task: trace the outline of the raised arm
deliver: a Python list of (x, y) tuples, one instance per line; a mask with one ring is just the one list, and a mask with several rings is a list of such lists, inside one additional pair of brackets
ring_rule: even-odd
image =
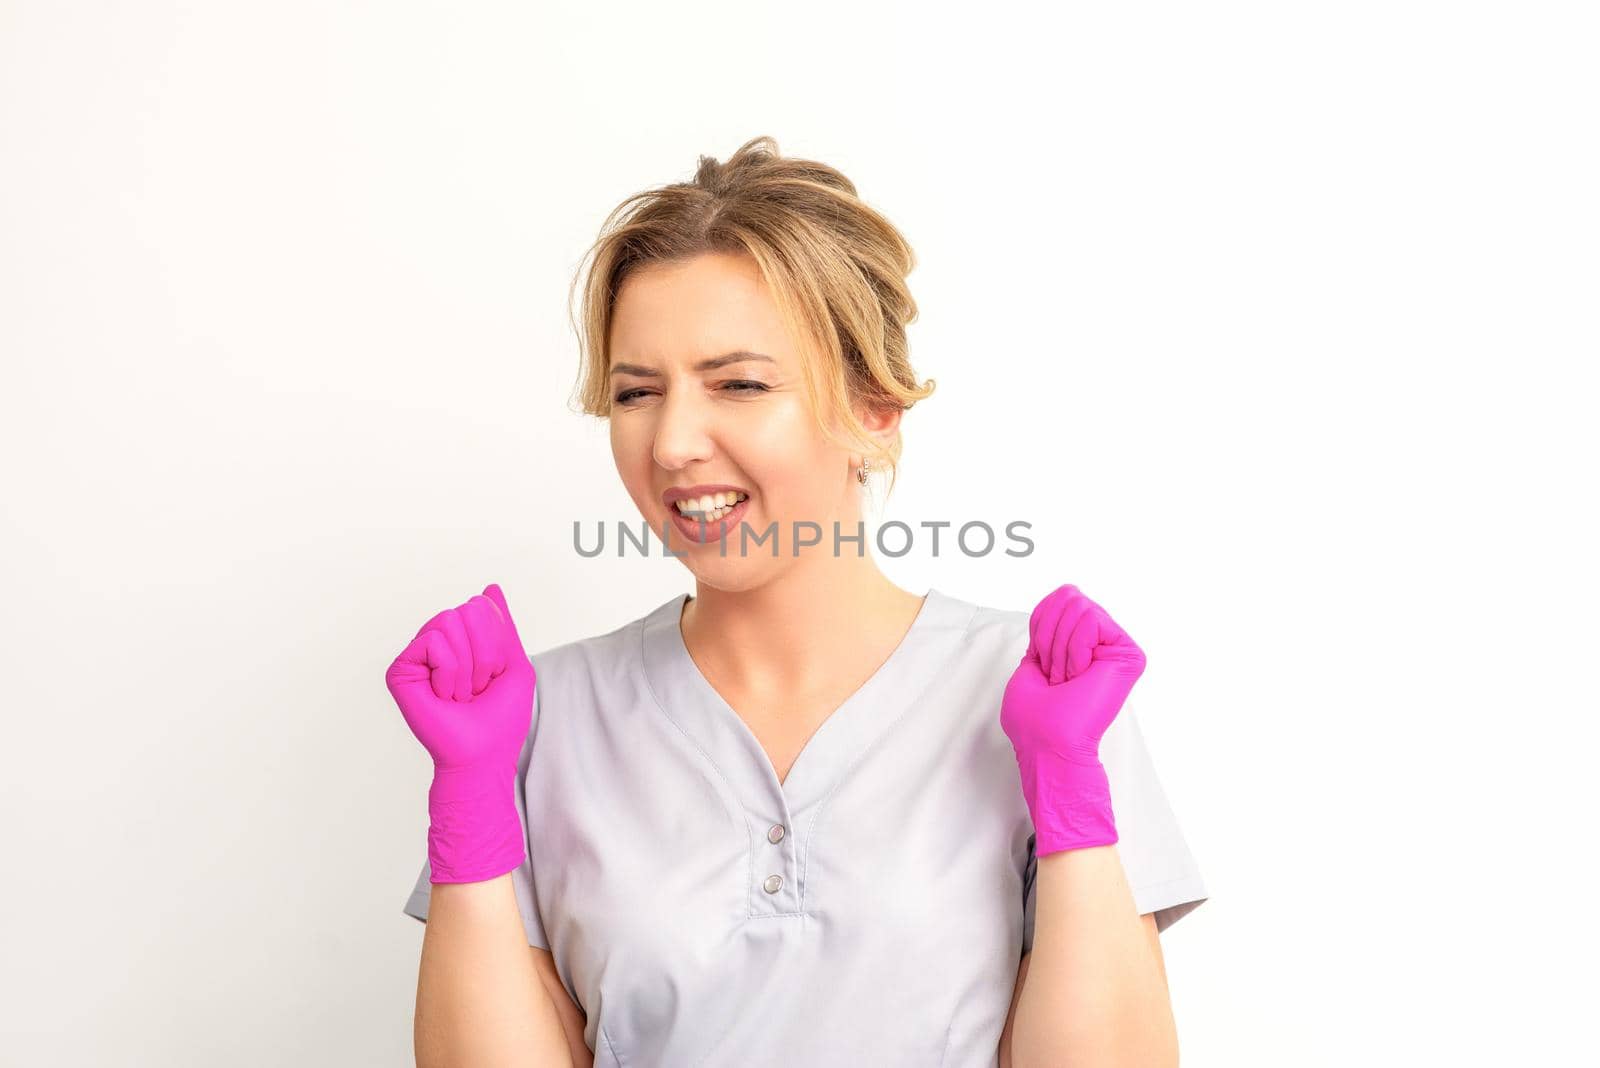
[(530, 951), (508, 873), (482, 882), (433, 885), (421, 956), (414, 1026), (415, 1059), (419, 1068), (467, 1065), (575, 1068), (571, 1048), (556, 1004), (541, 978)]
[(515, 800), (519, 754), (530, 729), (536, 677), (499, 586), (492, 584), (481, 594), (428, 620), (390, 666), (385, 681), (407, 723), (434, 760), (434, 776), (429, 791), (429, 845), (430, 902), (419, 973), (414, 1039), (417, 1065), (573, 1066), (560, 1016), (535, 964), (514, 894), (511, 873), (527, 860), (526, 842)]
[(1109, 615), (1072, 585), (1064, 585), (1042, 600), (1030, 617), (1028, 646), (1003, 695), (1001, 721), (1016, 750), (1024, 795), (1035, 829), (1037, 916), (1028, 969), (1020, 974), (1010, 1021), (1002, 1042), (1008, 1062), (1020, 1066), (1071, 1064), (1173, 1068), (1178, 1064), (1177, 1038), (1154, 921), (1140, 917), (1119, 856), (1109, 780), (1099, 755), (1101, 740), (1146, 666), (1143, 651)]

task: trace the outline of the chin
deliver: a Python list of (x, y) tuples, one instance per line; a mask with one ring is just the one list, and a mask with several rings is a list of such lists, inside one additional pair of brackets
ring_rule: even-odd
[[(761, 562), (749, 559), (741, 559), (730, 554), (727, 558), (719, 557), (713, 548), (704, 553), (704, 559), (696, 559), (697, 554), (681, 558), (679, 562), (684, 564), (700, 585), (725, 593), (742, 593), (758, 588), (772, 579), (774, 568), (761, 566)], [(782, 561), (765, 561), (769, 564), (778, 564)]]

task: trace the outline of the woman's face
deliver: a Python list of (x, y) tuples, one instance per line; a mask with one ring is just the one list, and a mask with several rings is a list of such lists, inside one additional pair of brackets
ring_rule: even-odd
[[(610, 337), (612, 411), (609, 430), (615, 462), (629, 495), (658, 537), (666, 530), (666, 544), (699, 579), (720, 590), (754, 588), (794, 562), (793, 523), (808, 520), (820, 526), (820, 541), (801, 554), (833, 553), (833, 523), (852, 536), (861, 515), (850, 451), (825, 440), (808, 407), (800, 353), (793, 347), (753, 258), (718, 252), (671, 264), (651, 264), (630, 274), (617, 297)], [(681, 517), (669, 491), (709, 486), (727, 487), (749, 496), (720, 524), (707, 515), (702, 539), (699, 515)], [(741, 552), (740, 524), (751, 528)], [(855, 543), (845, 543), (839, 552), (855, 552)]]

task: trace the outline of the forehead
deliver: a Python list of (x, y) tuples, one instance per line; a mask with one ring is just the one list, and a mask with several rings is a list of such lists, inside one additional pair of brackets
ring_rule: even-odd
[(681, 262), (652, 264), (634, 271), (625, 280), (615, 302), (609, 336), (611, 361), (685, 367), (704, 358), (742, 349), (767, 354), (781, 365), (790, 362), (794, 354), (781, 314), (752, 257), (714, 252)]

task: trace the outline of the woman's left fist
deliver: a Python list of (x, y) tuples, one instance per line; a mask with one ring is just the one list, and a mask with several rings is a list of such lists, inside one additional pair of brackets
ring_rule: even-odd
[(1036, 855), (1117, 841), (1110, 805), (1109, 787), (1098, 752), (1101, 739), (1145, 668), (1145, 654), (1103, 609), (1070, 584), (1059, 587), (1038, 604), (1030, 618), (1028, 648), (1005, 688), (1000, 723), (1016, 751), (1024, 794), (1036, 826)]

